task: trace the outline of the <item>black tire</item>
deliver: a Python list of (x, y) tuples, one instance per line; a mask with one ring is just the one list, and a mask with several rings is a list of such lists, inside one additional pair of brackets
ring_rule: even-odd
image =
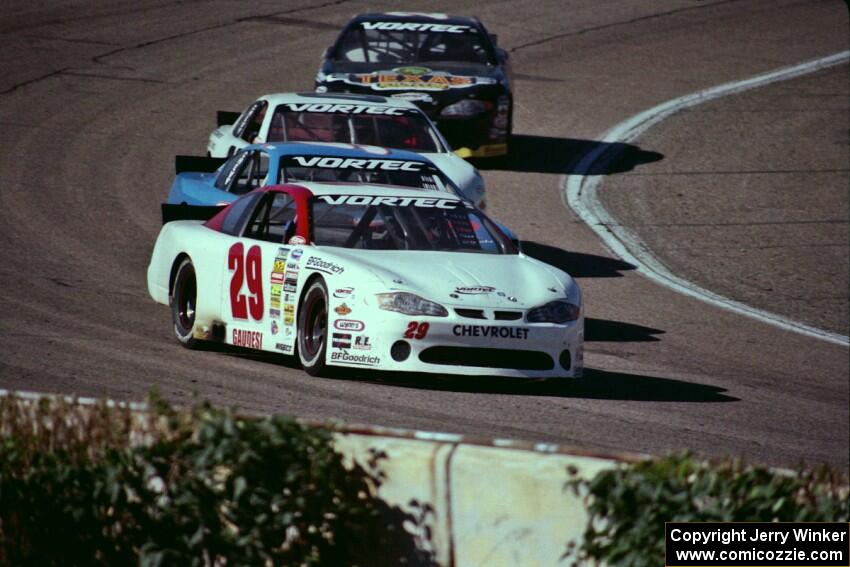
[(320, 376), (326, 370), (325, 357), (327, 349), (328, 329), (328, 293), (325, 283), (320, 277), (312, 282), (303, 295), (298, 314), (297, 339), (297, 353), (303, 368), (307, 373), (313, 376)]
[(197, 294), (197, 286), (194, 268), (190, 258), (184, 258), (179, 265), (174, 280), (169, 298), (172, 315), (173, 326), (177, 339), (184, 347), (192, 349), (198, 346), (199, 341), (193, 337), (195, 321)]
[(236, 149), (234, 146), (230, 146), (228, 150), (226, 156), (227, 160), (228, 159), (234, 155)]

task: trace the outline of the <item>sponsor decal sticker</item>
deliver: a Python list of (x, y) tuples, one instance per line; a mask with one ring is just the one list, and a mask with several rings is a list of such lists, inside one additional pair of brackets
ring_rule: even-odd
[(471, 204), (455, 199), (430, 198), (422, 197), (393, 197), (358, 195), (320, 195), (317, 197), (331, 205), (340, 205), (344, 204), (361, 206), (368, 205), (382, 205), (403, 207), (412, 205), (417, 207), (447, 209), (453, 210), (459, 208), (472, 208)]
[(428, 31), (438, 33), (475, 33), (477, 30), (471, 26), (434, 23), (383, 21), (365, 21), (360, 24), (366, 30), (399, 31)]
[(402, 90), (443, 91), (455, 88), (462, 88), (471, 87), (481, 80), (474, 77), (450, 75), (444, 73), (425, 75), (407, 75), (392, 71), (385, 71), (366, 74), (356, 74), (351, 76), (354, 80), (349, 82), (369, 87), (374, 90)]
[(297, 245), (302, 245), (306, 244), (306, 239), (303, 237), (299, 235), (294, 235), (296, 236), (293, 236), (289, 239), (288, 244)]
[(344, 363), (365, 366), (375, 366), (380, 364), (380, 357), (363, 354), (351, 354), (344, 350), (336, 351), (331, 354), (331, 361), (344, 362)]
[(334, 328), (338, 330), (345, 331), (359, 332), (365, 330), (365, 323), (361, 321), (357, 320), (343, 319), (339, 319), (334, 322)]
[(385, 106), (374, 106), (358, 104), (307, 103), (286, 103), (285, 105), (291, 112), (330, 113), (353, 114), (364, 114), (379, 115), (400, 116), (406, 114), (415, 114), (416, 110)]
[(284, 167), (291, 166), (311, 168), (374, 170), (420, 172), (426, 167), (426, 163), (393, 159), (369, 158), (367, 159), (359, 158), (326, 157), (318, 156), (293, 156), (284, 160)]
[(276, 343), (275, 346), (276, 349), (281, 351), (285, 353), (291, 353), (293, 350), (293, 346), (291, 345), (280, 343)]
[(290, 326), (294, 324), (294, 304), (284, 304), (284, 324)]
[(310, 269), (330, 274), (342, 274), (346, 269), (332, 261), (328, 261), (312, 255), (307, 261), (305, 268)]
[(400, 74), (417, 76), (426, 74), (431, 71), (428, 67), (414, 66), (407, 66), (405, 67), (400, 67), (393, 70)]
[(296, 260), (300, 259), (303, 253), (303, 249), (294, 249), (291, 254), (291, 259)]
[(276, 335), (279, 331), (279, 327), (276, 321), (273, 320), (271, 323), (271, 333), (272, 335)]
[(344, 288), (339, 288), (334, 291), (333, 296), (336, 298), (346, 298), (353, 297), (354, 287), (346, 287)]
[(334, 310), (337, 314), (341, 316), (345, 316), (351, 313), (352, 309), (345, 303), (340, 304), (342, 305), (337, 306)]
[(351, 334), (336, 333), (332, 333), (332, 348), (345, 349), (351, 348)]
[(420, 340), (426, 338), (430, 325), (428, 322), (409, 322), (403, 337), (403, 338)]
[(234, 328), (232, 332), (232, 345), (256, 349), (262, 349), (263, 341), (263, 332), (251, 331)]
[(457, 287), (455, 290), (456, 293), (467, 295), (489, 294), (496, 290), (495, 288), (490, 286), (465, 286), (463, 287)]
[(371, 345), (369, 336), (359, 335), (355, 337), (355, 341), (353, 346), (355, 349), (366, 350), (371, 350)]
[(392, 95), (391, 94), (392, 98), (396, 98), (413, 102), (424, 102), (429, 104), (433, 103), (433, 97), (427, 93), (421, 92), (408, 92), (406, 93), (397, 93)]
[(524, 328), (493, 326), (467, 325), (455, 325), (453, 328), (453, 335), (461, 337), (485, 337), (510, 339), (527, 340), (529, 330)]

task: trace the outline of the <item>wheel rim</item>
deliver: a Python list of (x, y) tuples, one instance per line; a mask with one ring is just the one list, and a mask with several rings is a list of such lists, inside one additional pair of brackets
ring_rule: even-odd
[(177, 305), (177, 317), (180, 326), (185, 333), (189, 331), (193, 326), (195, 317), (196, 289), (194, 277), (188, 276), (182, 278), (178, 290), (176, 299)]
[(308, 306), (303, 336), (304, 350), (309, 360), (313, 360), (319, 353), (324, 343), (325, 337), (327, 315), (326, 314), (325, 302), (319, 297), (313, 297)]

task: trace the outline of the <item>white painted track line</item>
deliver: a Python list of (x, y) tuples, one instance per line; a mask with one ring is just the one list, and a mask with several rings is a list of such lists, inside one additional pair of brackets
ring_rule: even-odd
[(606, 210), (598, 197), (598, 189), (603, 179), (602, 175), (585, 175), (595, 164), (614, 159), (623, 148), (613, 144), (631, 142), (648, 129), (676, 112), (723, 96), (737, 93), (774, 82), (790, 79), (847, 62), (850, 58), (850, 50), (738, 81), (724, 84), (673, 99), (633, 116), (609, 130), (601, 139), (603, 143), (582, 157), (577, 165), (575, 174), (564, 176), (561, 181), (567, 203), (589, 227), (595, 231), (609, 249), (625, 261), (633, 264), (640, 273), (654, 281), (685, 295), (701, 300), (716, 306), (784, 329), (843, 346), (850, 346), (850, 337), (816, 328), (788, 318), (752, 307), (709, 291), (672, 273), (653, 253), (637, 235), (617, 222)]

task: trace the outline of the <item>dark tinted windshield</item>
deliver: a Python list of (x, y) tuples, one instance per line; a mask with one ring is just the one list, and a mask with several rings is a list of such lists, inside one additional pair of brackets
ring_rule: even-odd
[(359, 22), (347, 30), (338, 43), (334, 58), (340, 61), (364, 63), (378, 63), (392, 65), (400, 65), (431, 62), (457, 62), (481, 64), (494, 64), (493, 58), (486, 40), (476, 27), (435, 23), (384, 21)]
[(313, 242), (318, 245), (377, 250), (431, 250), (493, 254), (515, 254), (514, 247), (490, 221), (474, 208), (458, 200), (427, 197), (391, 197), (336, 195), (322, 195), (312, 198)]
[(417, 110), (379, 106), (319, 103), (308, 103), (304, 104), (286, 103), (277, 107), (272, 118), (268, 138), (269, 142), (281, 141), (336, 142), (377, 146), (423, 152), (441, 152), (440, 143), (427, 118)]

